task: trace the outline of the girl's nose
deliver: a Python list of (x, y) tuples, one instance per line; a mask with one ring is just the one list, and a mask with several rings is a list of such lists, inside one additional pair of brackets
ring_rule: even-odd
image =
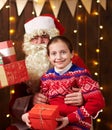
[(60, 59), (61, 58), (61, 54), (59, 53), (57, 53), (56, 57), (58, 58), (56, 59)]

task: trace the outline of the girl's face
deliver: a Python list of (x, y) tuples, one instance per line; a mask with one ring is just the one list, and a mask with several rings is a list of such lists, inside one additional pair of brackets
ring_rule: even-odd
[(55, 42), (54, 42), (50, 45), (48, 49), (49, 49), (49, 56), (48, 57), (52, 65), (58, 69), (62, 69), (66, 67), (71, 61), (71, 59), (73, 56), (74, 52), (71, 53), (67, 45), (63, 41), (59, 40)]

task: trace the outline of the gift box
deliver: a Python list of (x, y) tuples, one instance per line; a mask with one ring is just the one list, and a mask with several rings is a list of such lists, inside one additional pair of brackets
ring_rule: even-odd
[(14, 47), (11, 40), (7, 41), (0, 42), (0, 54), (3, 58), (3, 62), (4, 64), (8, 64), (8, 63), (16, 61), (16, 55)]
[(56, 118), (59, 117), (59, 109), (57, 105), (40, 104), (36, 104), (29, 112), (29, 118), (31, 123), (31, 127), (36, 130), (55, 130), (58, 124), (57, 125)]
[(2, 87), (9, 86), (19, 83), (29, 80), (29, 78), (27, 70), (25, 63), (25, 61), (23, 60), (19, 61), (18, 61), (7, 64), (0, 66), (0, 77), (1, 85)]

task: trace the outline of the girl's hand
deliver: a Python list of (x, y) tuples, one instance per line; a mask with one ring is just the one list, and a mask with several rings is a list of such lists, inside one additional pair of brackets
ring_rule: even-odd
[(83, 99), (82, 94), (80, 90), (80, 88), (72, 88), (74, 92), (70, 94), (67, 94), (64, 100), (65, 100), (65, 104), (68, 104), (77, 106), (81, 106), (83, 103)]
[(25, 122), (28, 127), (31, 128), (31, 126), (29, 118), (29, 113), (26, 113), (22, 115), (22, 121)]
[(40, 93), (36, 93), (34, 96), (33, 101), (33, 105), (40, 103), (47, 103), (47, 97)]
[(69, 123), (68, 117), (59, 117), (61, 118), (57, 118), (56, 121), (62, 122), (60, 126), (57, 127), (56, 130), (59, 130), (67, 126)]

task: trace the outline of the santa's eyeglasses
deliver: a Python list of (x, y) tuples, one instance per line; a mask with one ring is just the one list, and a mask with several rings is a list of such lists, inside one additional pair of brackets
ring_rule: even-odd
[(46, 35), (42, 34), (44, 35), (38, 35), (32, 38), (30, 41), (31, 42), (34, 44), (47, 43), (48, 43), (50, 37), (48, 36), (50, 35), (44, 34)]
[(35, 39), (35, 40), (39, 38), (45, 39), (49, 39), (49, 35), (38, 35), (34, 37), (31, 39), (31, 41)]

